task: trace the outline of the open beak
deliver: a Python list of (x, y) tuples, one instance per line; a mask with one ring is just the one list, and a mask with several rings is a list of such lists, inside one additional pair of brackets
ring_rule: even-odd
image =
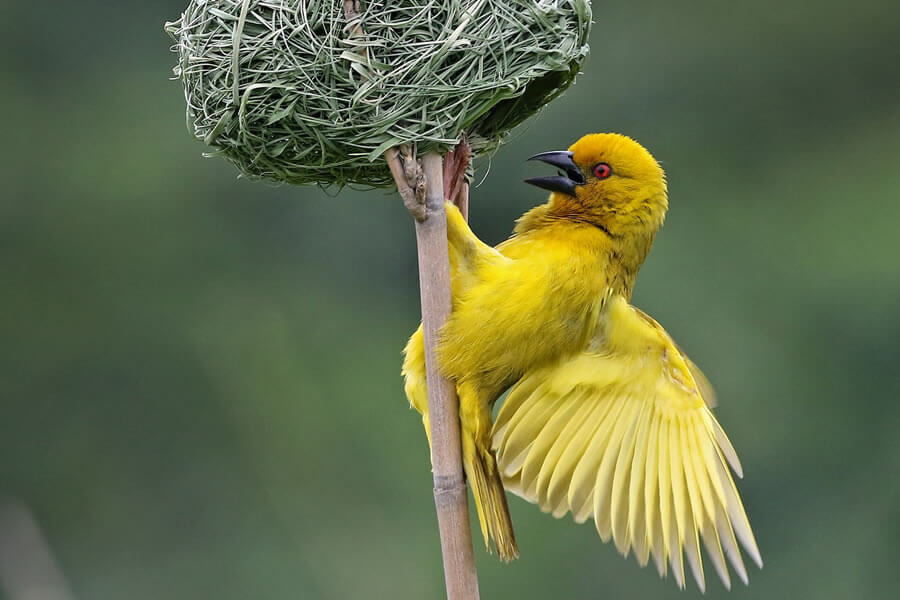
[(547, 190), (563, 193), (575, 197), (576, 185), (583, 185), (586, 181), (584, 175), (572, 159), (573, 155), (572, 151), (550, 151), (531, 156), (528, 160), (538, 160), (557, 167), (566, 173), (553, 176), (537, 177), (524, 180), (525, 182)]

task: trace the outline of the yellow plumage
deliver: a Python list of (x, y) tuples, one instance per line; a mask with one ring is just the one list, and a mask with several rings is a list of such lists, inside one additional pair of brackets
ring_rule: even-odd
[[(442, 371), (455, 382), (459, 393), (464, 467), (473, 491), (486, 544), (493, 543), (504, 561), (518, 556), (503, 487), (559, 518), (570, 512), (578, 523), (592, 517), (602, 540), (612, 540), (623, 555), (633, 551), (642, 567), (652, 556), (661, 576), (670, 568), (679, 586), (684, 587), (684, 558), (702, 590), (705, 584), (700, 542), (724, 584), (730, 586), (726, 557), (742, 581), (748, 581), (738, 544), (761, 566), (760, 554), (728, 466), (741, 476), (738, 456), (710, 410), (715, 401), (708, 381), (657, 322), (629, 303), (634, 280), (668, 207), (664, 174), (652, 156), (632, 139), (615, 134), (595, 134), (583, 137), (566, 152), (547, 153), (535, 157), (565, 170), (566, 174), (529, 181), (552, 191), (549, 201), (522, 216), (512, 237), (495, 249), (480, 242), (453, 206), (447, 206), (453, 301), (451, 316), (441, 332), (439, 355)], [(422, 331), (420, 327), (407, 344), (403, 369), (407, 397), (428, 424)], [(493, 425), (490, 420), (493, 403), (506, 389), (511, 389)]]

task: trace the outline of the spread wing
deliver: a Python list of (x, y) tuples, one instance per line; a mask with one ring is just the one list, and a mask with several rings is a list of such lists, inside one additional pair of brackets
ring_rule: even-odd
[(652, 555), (661, 576), (670, 565), (679, 588), (684, 586), (684, 556), (701, 590), (705, 587), (700, 541), (726, 587), (731, 587), (725, 556), (745, 584), (748, 576), (737, 544), (761, 567), (761, 558), (728, 465), (740, 476), (741, 467), (733, 447), (702, 397), (707, 381), (697, 382), (695, 370), (660, 325), (621, 299), (612, 299), (599, 324), (597, 337), (585, 351), (560, 363), (530, 372), (515, 385), (499, 411), (492, 440), (506, 488), (559, 517), (571, 512), (578, 523), (593, 518), (602, 540), (612, 540), (624, 556), (632, 550), (643, 567)]

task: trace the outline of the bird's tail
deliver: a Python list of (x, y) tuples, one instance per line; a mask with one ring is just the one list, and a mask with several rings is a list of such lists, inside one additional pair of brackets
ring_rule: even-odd
[(495, 460), (488, 441), (483, 444), (476, 443), (476, 438), (463, 430), (462, 435), (462, 445), (464, 469), (472, 490), (482, 533), (485, 541), (486, 548), (491, 552), (491, 544), (496, 548), (499, 558), (504, 562), (516, 559), (519, 555), (508, 507), (505, 492)]
[[(486, 547), (490, 551), (492, 542), (501, 560), (508, 561), (519, 557), (503, 485), (490, 444), (491, 417), (488, 405), (475, 401), (466, 403), (461, 398), (460, 414), (461, 418), (461, 435), (464, 471), (473, 493), (480, 524)], [(426, 433), (431, 443), (424, 352), (424, 339), (421, 325), (410, 339), (404, 351), (405, 356), (402, 372), (405, 379), (405, 392), (411, 405), (422, 414)]]

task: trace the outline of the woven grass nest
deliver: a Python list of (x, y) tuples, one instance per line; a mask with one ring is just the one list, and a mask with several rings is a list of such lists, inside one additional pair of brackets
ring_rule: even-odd
[(571, 85), (587, 52), (591, 16), (589, 0), (432, 0), (362, 1), (357, 17), (347, 18), (342, 0), (191, 0), (180, 19), (166, 25), (180, 59), (173, 72), (184, 85), (189, 125), (195, 136), (215, 149), (210, 154), (228, 158), (246, 177), (298, 184), (360, 184), (377, 187), (394, 183), (380, 154), (397, 144), (416, 143), (420, 152), (452, 148), (461, 133), (466, 133), (476, 153), (498, 148), (507, 133)]

